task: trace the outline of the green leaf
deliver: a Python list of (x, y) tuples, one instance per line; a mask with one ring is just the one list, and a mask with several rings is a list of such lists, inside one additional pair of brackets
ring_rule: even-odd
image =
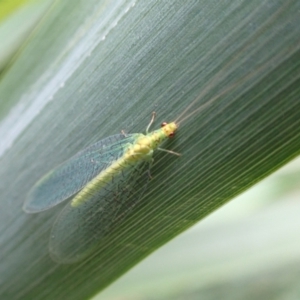
[[(300, 145), (299, 132), (300, 115), (299, 86), (299, 5), (298, 1), (191, 1), (187, 3), (180, 1), (72, 1), (57, 2), (13, 64), (3, 75), (0, 85), (0, 151), (1, 159), (0, 178), (1, 210), (0, 214), (2, 237), (0, 243), (0, 252), (4, 261), (0, 274), (1, 282), (0, 297), (8, 299), (87, 299), (105, 287), (155, 250), (189, 227), (299, 154)], [(180, 158), (164, 153), (156, 153), (154, 166), (151, 171), (152, 179), (141, 205), (113, 232), (100, 242), (98, 250), (85, 261), (71, 265), (58, 265), (49, 258), (48, 242), (52, 224), (63, 205), (36, 215), (27, 215), (21, 209), (28, 191), (41, 176), (91, 143), (124, 130), (128, 132), (144, 132), (153, 110), (157, 112), (157, 122), (177, 120), (180, 126), (176, 137), (164, 147), (183, 154)]]
[[(190, 299), (288, 299), (297, 299), (300, 275), (298, 268), (300, 246), (299, 233), (300, 227), (299, 212), (300, 208), (299, 195), (300, 158), (290, 163), (203, 220), (161, 248), (92, 300), (135, 299)], [(287, 191), (286, 182), (291, 179), (295, 182), (298, 176), (297, 185)]]

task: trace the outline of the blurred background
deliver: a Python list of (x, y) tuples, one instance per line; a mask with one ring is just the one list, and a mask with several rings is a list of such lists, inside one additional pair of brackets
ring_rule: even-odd
[(162, 247), (139, 264), (92, 300), (118, 300), (133, 299), (137, 300), (172, 299), (200, 299), (204, 300), (217, 299), (300, 299), (300, 199), (300, 159), (299, 157), (252, 188), (225, 205), (192, 228)]

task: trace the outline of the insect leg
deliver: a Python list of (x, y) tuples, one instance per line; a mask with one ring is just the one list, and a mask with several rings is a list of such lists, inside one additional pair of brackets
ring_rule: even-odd
[(157, 113), (153, 112), (152, 115), (151, 121), (150, 122), (146, 129), (146, 134), (148, 134), (150, 128), (154, 121), (156, 114)]
[(121, 129), (121, 134), (125, 137), (127, 137), (128, 136), (123, 129), (122, 131)]
[(159, 148), (156, 149), (158, 150), (172, 154), (177, 156), (181, 156), (181, 154), (173, 151), (171, 150), (170, 150)]

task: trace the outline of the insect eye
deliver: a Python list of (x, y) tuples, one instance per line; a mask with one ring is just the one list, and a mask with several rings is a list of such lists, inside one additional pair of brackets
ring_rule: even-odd
[(174, 137), (175, 134), (173, 133), (175, 132), (171, 132), (169, 135), (170, 138)]
[(163, 122), (161, 125), (161, 127), (163, 127), (167, 125), (167, 122)]

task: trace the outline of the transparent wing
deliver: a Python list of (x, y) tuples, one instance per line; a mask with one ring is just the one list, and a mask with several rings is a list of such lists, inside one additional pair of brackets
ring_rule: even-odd
[(140, 134), (133, 134), (125, 136), (122, 134), (118, 134), (104, 139), (96, 143), (81, 151), (71, 158), (56, 168), (51, 171), (39, 180), (33, 187), (29, 193), (23, 207), (24, 211), (31, 213), (39, 212), (50, 208), (60, 203), (73, 195), (83, 188), (86, 184), (103, 170), (109, 166), (112, 162), (122, 156), (128, 145), (134, 142), (139, 135)]
[(72, 207), (70, 201), (59, 215), (53, 226), (49, 244), (49, 248), (50, 254), (53, 260), (60, 263), (73, 263), (83, 259), (91, 253), (99, 244), (104, 237), (106, 244), (110, 237), (110, 233), (115, 230), (129, 213), (139, 202), (146, 189), (149, 178), (149, 163), (145, 162), (130, 167), (121, 174), (117, 176), (104, 188), (96, 192), (85, 202), (77, 207)]

